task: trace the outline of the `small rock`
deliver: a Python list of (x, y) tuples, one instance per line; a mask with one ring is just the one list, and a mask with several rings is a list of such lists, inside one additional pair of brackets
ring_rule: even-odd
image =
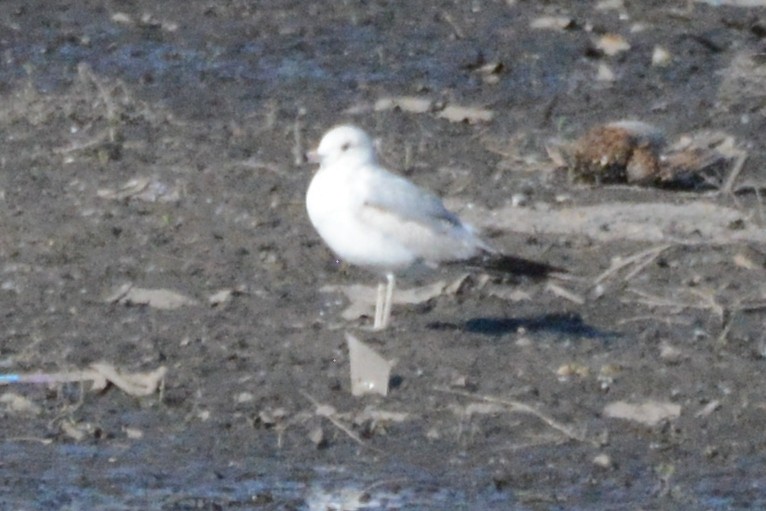
[(320, 449), (327, 446), (327, 440), (324, 434), (324, 432), (320, 425), (312, 429), (308, 436), (309, 440), (314, 444), (316, 448)]
[(527, 195), (522, 193), (512, 194), (511, 203), (512, 207), (522, 207), (527, 205), (529, 199)]
[(713, 400), (706, 405), (694, 415), (697, 418), (703, 418), (708, 416), (721, 407), (721, 404), (719, 400)]
[(629, 43), (621, 36), (617, 34), (605, 34), (597, 41), (595, 45), (597, 49), (602, 51), (606, 56), (613, 56), (630, 49), (631, 47)]
[(653, 66), (662, 67), (666, 66), (671, 63), (672, 58), (670, 53), (664, 48), (660, 46), (655, 46), (653, 50), (651, 61)]
[(607, 469), (612, 468), (613, 464), (611, 457), (608, 454), (602, 453), (593, 458), (593, 464), (601, 468)]
[(242, 392), (236, 396), (236, 402), (239, 403), (245, 403), (253, 401), (255, 398), (253, 394), (249, 392)]
[(587, 366), (574, 362), (561, 365), (555, 373), (560, 381), (569, 379), (572, 377), (587, 378), (590, 374), (590, 370)]
[(665, 363), (672, 364), (676, 364), (682, 361), (683, 357), (683, 353), (677, 348), (667, 343), (663, 342), (660, 347), (660, 357)]

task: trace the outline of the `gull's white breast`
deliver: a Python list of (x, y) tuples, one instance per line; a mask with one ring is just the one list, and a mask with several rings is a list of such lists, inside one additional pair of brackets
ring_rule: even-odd
[(314, 227), (333, 252), (346, 262), (383, 273), (394, 272), (411, 266), (419, 257), (399, 241), (365, 220), (370, 213), (364, 206), (370, 189), (368, 185), (374, 169), (368, 167), (344, 168), (338, 165), (329, 167), (321, 167), (313, 179), (307, 192), (306, 201), (308, 215)]

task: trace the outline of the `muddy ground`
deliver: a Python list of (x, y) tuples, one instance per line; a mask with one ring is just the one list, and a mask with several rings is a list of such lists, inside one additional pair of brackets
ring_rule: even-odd
[[(7, 0), (0, 6), (0, 308), (2, 315), (0, 366), (8, 374), (77, 371), (102, 360), (129, 374), (167, 368), (163, 388), (141, 398), (114, 386), (94, 392), (90, 383), (16, 384), (0, 388), (0, 508), (13, 509), (752, 509), (766, 507), (765, 246), (757, 239), (765, 223), (759, 188), (766, 181), (763, 39), (766, 33), (765, 9), (683, 2), (331, 2), (36, 2)], [(384, 162), (442, 195), (484, 229), (498, 248), (570, 269), (571, 277), (549, 285), (471, 273), (459, 288), (416, 305), (396, 305), (391, 330), (368, 332), (369, 318), (344, 321), (345, 297), (320, 291), (326, 285), (374, 284), (375, 276), (338, 264), (313, 231), (304, 210), (304, 194), (314, 169), (299, 157), (337, 122), (355, 122), (380, 139)], [(625, 117), (661, 126), (671, 139), (703, 130), (721, 131), (746, 158), (735, 186), (724, 192), (574, 185), (553, 166), (544, 148), (549, 138), (574, 138), (596, 124)], [(752, 237), (706, 237), (705, 216), (687, 237), (640, 238), (600, 225), (603, 236), (514, 225), (512, 203), (522, 212), (611, 204), (700, 204), (740, 214), (728, 227)], [(397, 363), (388, 397), (350, 395), (346, 330)], [(128, 287), (172, 291), (189, 299), (172, 310), (123, 299)], [(373, 108), (378, 99), (402, 95), (433, 99), (429, 113)], [(453, 122), (437, 115), (444, 105), (480, 106), (494, 115), (489, 121)], [(470, 215), (477, 208), (505, 212), (512, 228), (495, 229)], [(597, 46), (603, 34), (619, 34), (630, 46), (610, 56)], [(613, 404), (646, 405), (631, 419), (608, 416)], [(403, 287), (462, 275), (454, 270)]]

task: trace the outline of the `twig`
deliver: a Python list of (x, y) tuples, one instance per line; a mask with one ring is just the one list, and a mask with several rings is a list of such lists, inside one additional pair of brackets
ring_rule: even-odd
[(734, 314), (731, 314), (730, 318), (725, 323), (723, 328), (717, 339), (717, 344), (720, 346), (727, 344), (727, 338), (733, 324)]
[(558, 297), (566, 299), (576, 304), (581, 305), (585, 304), (585, 299), (581, 296), (551, 282), (548, 282), (544, 289), (549, 291)]
[[(365, 443), (361, 438), (335, 417), (330, 414), (321, 413), (317, 412), (317, 415), (327, 418), (332, 424), (361, 446), (374, 451), (380, 454), (385, 454), (382, 450), (376, 448)], [(322, 404), (312, 396), (303, 390), (298, 391), (319, 410)]]
[(660, 316), (653, 314), (646, 315), (640, 315), (621, 319), (616, 322), (617, 325), (622, 325), (634, 322), (643, 321), (659, 321), (663, 322), (667, 324), (675, 324), (687, 326), (691, 325), (693, 323), (689, 320), (685, 320), (664, 316)]
[(680, 310), (687, 309), (710, 310), (723, 321), (725, 309), (715, 300), (714, 294), (706, 294), (699, 290), (690, 291), (696, 296), (702, 299), (700, 302), (686, 302), (671, 298), (666, 298), (635, 289), (629, 289), (629, 291), (641, 297), (636, 300), (621, 300), (625, 303), (638, 303), (649, 306), (662, 307), (668, 307)]
[(452, 29), (454, 34), (457, 39), (464, 39), (465, 35), (461, 28), (457, 24), (449, 13), (443, 10), (442, 14), (445, 21), (449, 24)]
[(670, 299), (650, 294), (640, 290), (634, 289), (627, 290), (639, 296), (641, 298), (634, 300), (630, 300), (626, 299), (620, 300), (624, 303), (638, 303), (649, 306), (662, 307), (672, 307), (681, 310), (685, 308), (701, 308), (698, 304), (681, 302), (674, 299)]
[(52, 151), (57, 154), (63, 154), (65, 155), (70, 153), (92, 149), (92, 148), (102, 146), (107, 140), (107, 135), (102, 133), (88, 140), (71, 144), (67, 147), (56, 148)]
[(531, 406), (516, 400), (508, 400), (491, 396), (474, 394), (469, 392), (440, 387), (434, 387), (434, 390), (441, 392), (465, 397), (490, 403), (499, 404), (534, 416), (546, 423), (547, 425), (563, 434), (568, 438), (583, 442), (588, 442), (594, 445), (599, 445), (595, 442), (587, 439), (584, 435), (577, 432), (572, 428), (559, 422)]
[(39, 443), (43, 445), (48, 445), (52, 443), (53, 439), (48, 438), (28, 437), (13, 437), (4, 439), (7, 442), (30, 442)]
[(726, 194), (731, 194), (734, 186), (735, 181), (736, 181), (743, 169), (744, 164), (748, 157), (748, 152), (743, 150), (736, 159), (721, 189), (721, 193)]
[(762, 227), (766, 222), (766, 218), (764, 214), (764, 206), (760, 190), (758, 187), (754, 187), (755, 194), (758, 205), (758, 214), (760, 221)]
[(118, 120), (117, 109), (111, 93), (107, 89), (100, 79), (99, 80), (87, 64), (81, 63), (78, 67), (78, 71), (81, 77), (90, 81), (94, 84), (106, 108), (106, 116), (109, 126), (108, 131), (109, 141), (113, 143), (117, 141), (118, 136), (117, 131), (117, 126)]
[(617, 261), (613, 261), (610, 267), (595, 279), (594, 283), (599, 284), (624, 268), (632, 264), (637, 264), (636, 268), (627, 274), (624, 278), (626, 281), (632, 278), (645, 268), (649, 264), (653, 261), (663, 252), (673, 246), (672, 244), (665, 244), (633, 254), (625, 258), (621, 258)]
[(693, 295), (697, 296), (702, 299), (702, 303), (707, 305), (706, 309), (709, 309), (720, 318), (721, 321), (723, 321), (725, 316), (725, 311), (724, 307), (717, 302), (715, 298), (715, 294), (712, 292), (703, 292), (703, 290), (697, 289), (691, 289), (690, 291)]

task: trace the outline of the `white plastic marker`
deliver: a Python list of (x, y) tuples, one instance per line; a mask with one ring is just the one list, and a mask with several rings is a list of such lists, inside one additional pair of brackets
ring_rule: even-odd
[(379, 165), (372, 140), (364, 131), (354, 126), (342, 125), (332, 129), (324, 135), (317, 149), (309, 153), (309, 161), (321, 164), (307, 191), (306, 204), (310, 220), (324, 241), (336, 255), (347, 262), (370, 270), (386, 277), (387, 283), (379, 283), (373, 329), (385, 329), (389, 323), (396, 274), (418, 264), (434, 267), (440, 263), (467, 261), (479, 266), (515, 274), (542, 277), (557, 269), (547, 265), (500, 254), (477, 236), (473, 229), (446, 208), (438, 197), (403, 178), (388, 171)]

